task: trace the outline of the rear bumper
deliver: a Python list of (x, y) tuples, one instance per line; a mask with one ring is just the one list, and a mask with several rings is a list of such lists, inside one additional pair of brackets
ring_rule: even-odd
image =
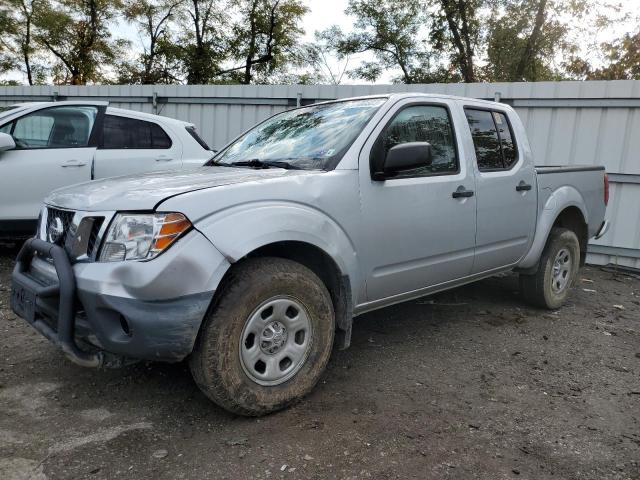
[[(229, 264), (201, 234), (193, 232), (164, 254), (150, 262), (134, 262), (72, 264), (63, 248), (39, 239), (27, 240), (18, 256), (12, 277), (11, 306), (14, 312), (61, 349), (75, 363), (90, 367), (117, 366), (132, 360), (180, 361), (191, 353), (200, 327), (220, 278)], [(192, 260), (195, 254), (200, 259), (197, 269)], [(193, 251), (193, 247), (201, 247), (197, 254)], [(41, 258), (53, 259), (53, 265)]]

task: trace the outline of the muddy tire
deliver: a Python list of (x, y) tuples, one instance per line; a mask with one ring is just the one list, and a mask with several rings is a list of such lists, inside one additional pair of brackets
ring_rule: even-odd
[(205, 320), (190, 360), (190, 369), (199, 388), (215, 403), (232, 412), (248, 416), (259, 416), (285, 408), (309, 393), (318, 381), (328, 362), (332, 349), (335, 325), (334, 312), (330, 295), (323, 283), (311, 270), (296, 262), (278, 258), (252, 258), (234, 266), (217, 300)]
[(563, 228), (553, 228), (542, 254), (538, 271), (533, 275), (520, 275), (520, 289), (526, 301), (535, 306), (548, 309), (558, 309), (563, 305), (577, 276), (580, 263), (580, 250), (578, 238), (573, 231)]

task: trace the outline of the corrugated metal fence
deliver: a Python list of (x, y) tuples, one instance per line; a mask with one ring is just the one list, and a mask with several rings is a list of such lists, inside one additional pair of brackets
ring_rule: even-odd
[(259, 121), (277, 112), (318, 101), (353, 96), (406, 91), (449, 94), (501, 101), (513, 105), (521, 116), (526, 127), (538, 164), (604, 164), (610, 175), (612, 186), (608, 215), (614, 224), (608, 234), (590, 246), (589, 262), (599, 264), (612, 263), (640, 269), (640, 81), (614, 81), (610, 82), (561, 82), (470, 84), (302, 86), (94, 86), (82, 87), (60, 86), (25, 87), (0, 87), (0, 105), (29, 101), (80, 99), (108, 100), (112, 106), (160, 114), (196, 123), (205, 140), (218, 149), (232, 138)]

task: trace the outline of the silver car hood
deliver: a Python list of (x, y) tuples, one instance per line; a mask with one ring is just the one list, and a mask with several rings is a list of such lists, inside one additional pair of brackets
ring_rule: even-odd
[(53, 191), (45, 200), (45, 204), (73, 210), (96, 211), (151, 210), (162, 201), (170, 197), (194, 191), (226, 185), (277, 178), (322, 173), (318, 171), (288, 170), (277, 168), (261, 169), (222, 167), (202, 167), (195, 170), (153, 172), (140, 175), (117, 177), (78, 184)]

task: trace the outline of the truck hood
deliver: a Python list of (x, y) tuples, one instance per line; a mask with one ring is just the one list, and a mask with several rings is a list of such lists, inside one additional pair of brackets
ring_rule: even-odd
[(319, 171), (297, 170), (287, 170), (278, 168), (262, 169), (223, 167), (209, 166), (187, 171), (178, 170), (146, 173), (141, 175), (117, 177), (78, 184), (53, 191), (45, 200), (45, 204), (73, 210), (95, 211), (152, 210), (161, 202), (168, 198), (194, 191), (238, 183), (260, 181), (288, 176), (296, 176), (323, 173)]

